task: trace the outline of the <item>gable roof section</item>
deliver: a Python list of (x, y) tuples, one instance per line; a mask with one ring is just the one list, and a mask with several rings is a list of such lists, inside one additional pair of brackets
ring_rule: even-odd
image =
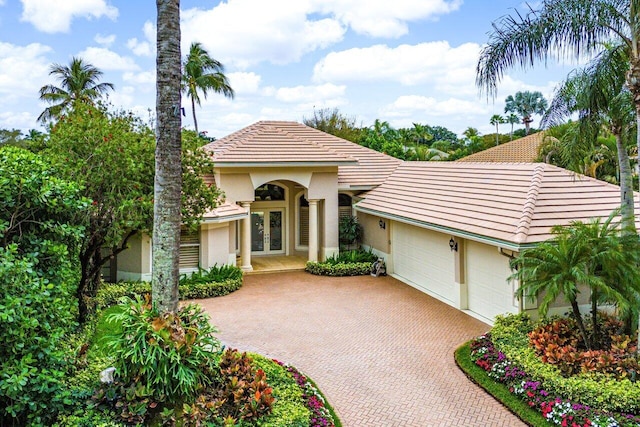
[(212, 154), (216, 166), (259, 166), (332, 165), (339, 165), (338, 182), (339, 188), (371, 188), (382, 183), (402, 161), (296, 122), (276, 121), (261, 121), (206, 145), (204, 149)]
[(575, 220), (587, 221), (594, 217), (606, 217), (620, 205), (619, 187), (543, 163), (481, 163), (405, 162), (379, 187), (367, 193), (366, 198), (356, 205), (357, 210), (459, 235), (486, 241), (493, 241), (515, 249), (552, 238), (551, 227), (555, 225), (566, 225)]
[(457, 162), (535, 162), (538, 157), (539, 149), (543, 142), (544, 138), (545, 132), (539, 132), (475, 153), (457, 160)]

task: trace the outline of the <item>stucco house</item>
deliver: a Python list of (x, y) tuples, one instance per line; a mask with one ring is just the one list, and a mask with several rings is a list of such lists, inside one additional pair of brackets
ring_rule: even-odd
[[(342, 215), (356, 215), (364, 229), (364, 246), (374, 251), (386, 260), (388, 272), (400, 280), (449, 304), (489, 322), (497, 314), (536, 309), (534, 305), (513, 296), (518, 284), (506, 280), (510, 276), (509, 259), (522, 250), (550, 238), (551, 226), (594, 217), (605, 217), (620, 204), (619, 187), (542, 163), (404, 162), (295, 122), (262, 121), (204, 146), (215, 162), (214, 175), (206, 177), (224, 191), (225, 203), (206, 215), (197, 233), (182, 235), (181, 269), (207, 268), (215, 264), (236, 264), (246, 271), (252, 271), (255, 257), (298, 255), (310, 260), (321, 260), (338, 252), (338, 220)], [(140, 235), (118, 259), (118, 279), (150, 279), (150, 237)]]

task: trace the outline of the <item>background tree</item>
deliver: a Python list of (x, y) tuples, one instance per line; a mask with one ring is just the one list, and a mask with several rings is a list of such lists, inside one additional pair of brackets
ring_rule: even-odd
[[(635, 108), (637, 128), (640, 123), (640, 26), (637, 19), (640, 14), (640, 2), (636, 0), (543, 0), (537, 10), (524, 14), (506, 15), (493, 25), (493, 29), (489, 36), (489, 41), (483, 49), (476, 69), (477, 73), (476, 84), (487, 91), (487, 95), (495, 95), (498, 81), (502, 78), (506, 70), (517, 65), (524, 68), (533, 66), (538, 61), (545, 63), (560, 52), (567, 58), (571, 56), (578, 58), (600, 52), (606, 43), (622, 46), (629, 60), (629, 67), (626, 74), (626, 85), (631, 93)], [(637, 132), (636, 144), (640, 153), (640, 132)]]
[(312, 118), (303, 117), (303, 123), (308, 126), (352, 142), (357, 142), (361, 136), (361, 132), (356, 123), (356, 118), (347, 116), (341, 113), (338, 108), (328, 108), (314, 109)]
[(622, 45), (606, 47), (585, 69), (573, 72), (557, 89), (550, 109), (543, 119), (545, 123), (556, 124), (571, 117), (575, 113), (579, 113), (579, 121), (575, 129), (574, 147), (579, 144), (587, 144), (591, 141), (596, 140), (602, 129), (606, 129), (615, 139), (618, 162), (619, 180), (621, 195), (621, 214), (625, 232), (635, 234), (635, 220), (632, 171), (625, 140), (629, 140), (634, 131), (634, 111), (630, 92), (624, 87), (625, 79), (625, 70), (629, 67), (626, 51)]
[(191, 99), (191, 103), (194, 125), (196, 133), (199, 134), (195, 108), (196, 104), (200, 106), (201, 104), (200, 91), (206, 100), (209, 91), (216, 93), (222, 93), (225, 97), (234, 98), (234, 92), (229, 83), (224, 71), (224, 66), (218, 61), (212, 58), (204, 47), (198, 42), (193, 42), (190, 47), (189, 52), (183, 64), (182, 79), (182, 91)]
[(505, 123), (505, 118), (498, 114), (495, 114), (491, 116), (490, 120), (490, 124), (495, 126), (496, 130), (496, 146), (499, 145), (499, 125)]
[(516, 114), (512, 113), (511, 113), (506, 116), (505, 121), (507, 123), (511, 125), (510, 133), (509, 138), (510, 136), (510, 140), (513, 140), (513, 129), (515, 124), (520, 123), (520, 119)]
[(547, 106), (547, 101), (540, 92), (536, 91), (534, 92), (527, 91), (523, 92), (516, 92), (515, 96), (509, 95), (505, 100), (505, 113), (517, 113), (521, 118), (523, 124), (525, 125), (526, 133), (528, 136), (530, 129), (530, 125), (533, 121), (532, 116), (534, 114), (542, 115), (545, 113)]
[(153, 234), (152, 277), (152, 298), (161, 313), (176, 311), (178, 306), (179, 257), (181, 214), (182, 165), (181, 160), (181, 121), (180, 108), (181, 102), (180, 7), (179, 0), (156, 0), (157, 8), (157, 65), (156, 120), (157, 126), (156, 135)]
[[(154, 173), (154, 136), (152, 131), (129, 113), (121, 112), (111, 113), (106, 110), (82, 105), (60, 120), (52, 129), (46, 141), (46, 149), (40, 153), (55, 165), (60, 176), (79, 185), (83, 195), (92, 201), (90, 207), (80, 215), (79, 221), (84, 225), (86, 231), (80, 248), (79, 261), (81, 272), (77, 294), (80, 310), (80, 319), (84, 320), (100, 282), (101, 266), (126, 249), (130, 238), (141, 232), (150, 232), (153, 223)], [(205, 153), (196, 149), (194, 140), (198, 140), (192, 131), (182, 157), (184, 184), (182, 195), (186, 202), (182, 210), (183, 221), (189, 224), (197, 222), (206, 211), (215, 205), (218, 195), (216, 188), (207, 186), (202, 180), (201, 175), (212, 170), (212, 164)]]
[(40, 90), (40, 99), (52, 105), (44, 110), (37, 119), (40, 123), (57, 119), (63, 114), (74, 108), (79, 104), (93, 105), (101, 96), (114, 88), (113, 83), (98, 83), (103, 73), (92, 65), (84, 62), (82, 58), (73, 57), (69, 66), (65, 66), (58, 64), (53, 64), (50, 69), (50, 74), (60, 81), (61, 86), (45, 85)]

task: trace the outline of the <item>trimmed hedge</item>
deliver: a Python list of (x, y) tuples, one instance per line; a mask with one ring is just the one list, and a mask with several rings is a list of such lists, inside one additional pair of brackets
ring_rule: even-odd
[[(203, 283), (193, 283), (182, 280), (179, 286), (179, 296), (181, 300), (209, 298), (223, 296), (231, 293), (241, 288), (243, 281), (241, 273), (238, 279), (238, 277), (221, 281), (215, 281)], [(151, 293), (151, 282), (120, 282), (118, 283), (104, 283), (98, 291), (95, 300), (98, 308), (103, 308), (117, 303), (121, 297), (125, 297), (134, 298), (147, 293)]]
[(367, 275), (371, 273), (371, 262), (340, 263), (335, 264), (314, 262), (311, 261), (307, 262), (305, 270), (310, 273), (315, 275), (330, 276), (350, 276)]
[(563, 376), (558, 368), (543, 362), (535, 353), (534, 349), (529, 346), (527, 334), (534, 326), (525, 315), (512, 315), (508, 316), (497, 316), (494, 326), (491, 331), (493, 343), (508, 359), (519, 366), (536, 381), (539, 381), (548, 392), (561, 396), (576, 402), (606, 411), (617, 412), (636, 413), (640, 412), (640, 388), (637, 383), (626, 379), (619, 380), (602, 374), (579, 374), (568, 378)]

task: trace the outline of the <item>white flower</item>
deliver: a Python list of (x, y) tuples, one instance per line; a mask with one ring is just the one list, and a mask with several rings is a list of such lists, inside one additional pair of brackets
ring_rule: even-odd
[(103, 383), (112, 383), (114, 380), (114, 373), (116, 369), (115, 367), (110, 367), (100, 372), (100, 381)]

